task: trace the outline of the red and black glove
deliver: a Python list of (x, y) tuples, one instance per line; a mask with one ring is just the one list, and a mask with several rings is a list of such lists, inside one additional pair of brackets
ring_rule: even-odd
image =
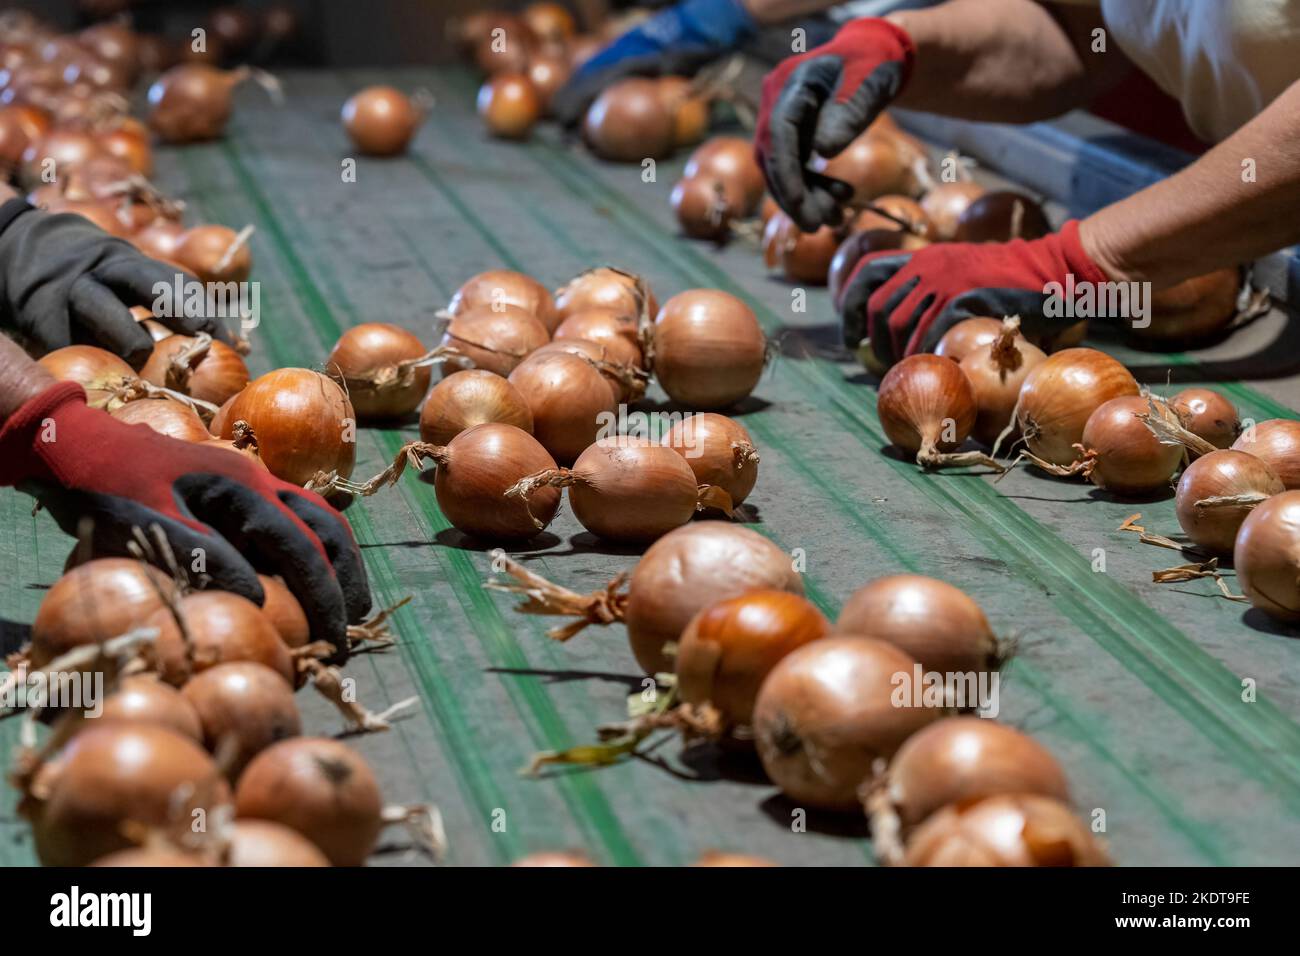
[(243, 455), (168, 438), (142, 424), (128, 425), (86, 405), (84, 390), (75, 383), (58, 383), (28, 401), (0, 428), (0, 485), (18, 486), (38, 499), (67, 534), (78, 535), (89, 518), (92, 549), (97, 555), (126, 555), (133, 528), (161, 527), (182, 567), (189, 569), (200, 555), (211, 585), (262, 603), (264, 596), (256, 572), (281, 576), (301, 603), (315, 638), (333, 643), (340, 659), (347, 654), (346, 625), (363, 618), (370, 608), (370, 594), (359, 552), (346, 521), (318, 495), (276, 478)]
[(1062, 290), (1048, 288), (1053, 283), (1064, 285), (1070, 275), (1076, 284), (1108, 282), (1108, 276), (1092, 261), (1080, 243), (1078, 221), (1068, 221), (1059, 232), (1033, 241), (1016, 240), (1003, 244), (937, 244), (910, 253), (886, 252), (864, 256), (841, 290), (837, 304), (845, 345), (856, 353), (868, 339), (875, 356), (886, 367), (915, 352), (933, 351), (945, 332), (959, 321), (974, 316), (1019, 316), (1026, 335), (1035, 336), (1067, 327), (1077, 321), (1047, 307), (1050, 298)]
[(825, 224), (837, 225), (842, 219), (841, 205), (853, 195), (849, 185), (806, 168), (813, 152), (830, 159), (850, 144), (901, 91), (909, 77), (914, 57), (913, 41), (904, 30), (884, 19), (866, 18), (846, 23), (829, 43), (781, 62), (763, 81), (761, 105), (755, 135), (755, 154), (773, 197), (803, 231), (811, 232)]

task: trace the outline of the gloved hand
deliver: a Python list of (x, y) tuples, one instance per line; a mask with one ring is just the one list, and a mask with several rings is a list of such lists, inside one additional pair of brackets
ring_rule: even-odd
[(837, 304), (846, 346), (855, 352), (868, 337), (873, 353), (886, 367), (917, 351), (933, 351), (945, 332), (959, 321), (974, 316), (1019, 316), (1025, 335), (1034, 336), (1067, 327), (1078, 319), (1048, 316), (1049, 283), (1065, 283), (1072, 274), (1075, 285), (1110, 281), (1102, 269), (1088, 256), (1079, 240), (1079, 222), (1071, 220), (1057, 233), (1032, 241), (1016, 240), (1003, 244), (942, 243), (911, 252), (882, 252), (864, 257), (843, 287)]
[(850, 144), (902, 90), (910, 74), (915, 51), (907, 32), (884, 19), (864, 18), (846, 23), (830, 42), (784, 61), (765, 77), (755, 139), (755, 154), (773, 197), (803, 231), (811, 232), (823, 225), (838, 225), (842, 218), (841, 205), (853, 195), (849, 185), (806, 168), (813, 152), (830, 159)]
[[(23, 200), (13, 199), (0, 206), (0, 327), (12, 328), (44, 352), (77, 343), (94, 344), (115, 353), (138, 369), (148, 357), (154, 345), (149, 333), (129, 315), (129, 306), (152, 306), (159, 295), (154, 291), (157, 282), (173, 288), (177, 269), (147, 257), (123, 240), (110, 236), (84, 218), (74, 214), (50, 214), (30, 208)], [(159, 317), (159, 321), (181, 334), (208, 333), (230, 344), (233, 339), (218, 319), (185, 316), (181, 308), (171, 308), (172, 317)]]
[(572, 127), (581, 121), (589, 106), (605, 87), (627, 76), (691, 75), (708, 63), (735, 49), (756, 33), (758, 26), (739, 0), (684, 0), (634, 27), (585, 62), (552, 98), (550, 111), (558, 121)]
[(240, 454), (171, 439), (144, 425), (128, 425), (86, 405), (84, 391), (75, 383), (58, 383), (27, 401), (0, 429), (0, 485), (14, 485), (35, 496), (67, 534), (78, 535), (82, 519), (90, 518), (92, 551), (100, 555), (126, 555), (133, 528), (161, 527), (182, 567), (189, 569), (200, 553), (213, 587), (237, 593), (261, 604), (264, 596), (255, 572), (282, 576), (303, 607), (315, 639), (331, 641), (338, 650), (338, 660), (347, 655), (346, 624), (363, 618), (370, 608), (370, 594), (359, 552), (346, 521), (318, 495), (278, 479)]

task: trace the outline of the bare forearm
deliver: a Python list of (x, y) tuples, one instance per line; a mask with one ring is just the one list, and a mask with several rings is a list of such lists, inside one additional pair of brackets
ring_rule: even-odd
[(1094, 214), (1081, 224), (1080, 238), (1091, 257), (1116, 279), (1153, 282), (1158, 288), (1223, 267), (1245, 263), (1300, 240), (1300, 83), (1296, 83), (1246, 126), (1179, 173)]
[(790, 19), (822, 11), (835, 5), (838, 0), (741, 0), (743, 6), (756, 21), (762, 24), (777, 24)]
[(28, 400), (54, 384), (55, 380), (45, 369), (32, 359), (12, 340), (0, 333), (0, 425), (11, 416)]

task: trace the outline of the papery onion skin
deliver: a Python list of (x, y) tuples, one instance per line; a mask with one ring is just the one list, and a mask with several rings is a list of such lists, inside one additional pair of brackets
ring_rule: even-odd
[(663, 652), (666, 644), (677, 641), (692, 617), (705, 606), (756, 588), (773, 588), (801, 595), (805, 592), (800, 574), (793, 569), (791, 557), (757, 532), (723, 521), (696, 521), (668, 533), (648, 549), (632, 573), (625, 616), (631, 649), (643, 671), (649, 675), (673, 670), (673, 661)]
[(953, 241), (956, 237), (960, 218), (969, 206), (988, 191), (983, 187), (971, 181), (948, 182), (938, 183), (922, 197), (920, 203), (932, 224), (934, 233), (932, 238), (938, 241)]
[(464, 283), (453, 296), (447, 310), (453, 317), (482, 308), (498, 311), (507, 306), (513, 306), (529, 313), (544, 326), (549, 336), (559, 324), (560, 318), (555, 306), (555, 301), (548, 289), (532, 277), (510, 270), (490, 270), (476, 275)]
[(1078, 454), (1073, 445), (1082, 442), (1084, 428), (1089, 416), (1099, 407), (1112, 398), (1138, 395), (1139, 388), (1131, 373), (1118, 361), (1096, 350), (1079, 348), (1065, 350), (1051, 355), (1031, 372), (1021, 390), (1017, 423), (1029, 450), (1037, 456), (1053, 464), (1067, 466), (1076, 460)]
[(404, 153), (424, 118), (422, 111), (402, 92), (390, 86), (372, 86), (359, 91), (347, 100), (341, 110), (341, 118), (347, 135), (361, 153), (373, 156), (391, 156)]
[(1233, 444), (1231, 448), (1252, 454), (1268, 463), (1288, 490), (1300, 489), (1300, 421), (1288, 419), (1272, 419), (1255, 424), (1252, 428), (1247, 428)]
[(532, 314), (518, 307), (506, 305), (495, 309), (481, 306), (465, 310), (449, 322), (439, 345), (457, 350), (465, 357), (448, 357), (440, 366), (443, 377), (468, 368), (479, 368), (506, 377), (533, 352), (550, 340), (547, 330)]
[(1244, 521), (1236, 539), (1234, 550), (1234, 565), (1242, 591), (1253, 606), (1282, 621), (1300, 621), (1300, 491), (1288, 490), (1272, 497), (1258, 505)]
[(519, 498), (506, 498), (505, 491), (525, 476), (557, 467), (555, 460), (532, 435), (508, 424), (488, 423), (475, 426), (457, 435), (446, 448), (446, 460), (437, 464), (434, 481), (439, 508), (454, 526), (467, 535), (486, 540), (525, 540), (533, 537), (540, 531), (533, 519), (545, 526), (554, 518), (560, 504), (560, 491), (554, 488), (540, 488), (530, 496), (527, 505)]
[(665, 433), (662, 443), (684, 457), (700, 485), (712, 485), (725, 491), (734, 505), (740, 505), (750, 494), (757, 480), (759, 457), (749, 433), (737, 420), (716, 413), (704, 412), (687, 416)]
[(680, 637), (675, 665), (679, 693), (685, 704), (710, 705), (718, 710), (728, 726), (746, 726), (751, 723), (755, 701), (763, 681), (780, 660), (794, 650), (827, 635), (831, 629), (828, 620), (804, 597), (787, 591), (758, 589), (710, 605), (693, 617)]
[(259, 663), (242, 661), (219, 664), (198, 673), (184, 684), (181, 691), (193, 707), (201, 723), (205, 747), (212, 753), (221, 753), (225, 759), (222, 767), (232, 784), (256, 754), (277, 741), (301, 734), (301, 720), (291, 687), (280, 674)]
[(877, 410), (884, 431), (895, 446), (913, 456), (928, 448), (946, 452), (958, 448), (970, 433), (976, 421), (975, 397), (969, 382), (958, 364), (950, 359), (930, 354), (917, 354), (908, 357), (891, 368), (879, 385)]
[(687, 523), (694, 514), (699, 495), (695, 476), (682, 457), (671, 450), (649, 440), (621, 437), (596, 441), (579, 456), (570, 470), (576, 480), (569, 487), (569, 500), (575, 516), (584, 528), (602, 539), (630, 543), (650, 542)]
[(1197, 502), (1211, 498), (1256, 494), (1271, 496), (1285, 492), (1285, 486), (1270, 466), (1263, 460), (1239, 450), (1223, 449), (1200, 456), (1185, 470), (1179, 481), (1176, 498), (1176, 511), (1179, 523), (1193, 544), (1214, 554), (1231, 555), (1239, 530), (1251, 510), (1249, 506), (1196, 507)]
[(826, 637), (791, 652), (775, 665), (759, 691), (753, 716), (757, 750), (769, 778), (797, 805), (832, 810), (845, 810), (858, 806), (858, 787), (869, 778), (875, 761), (889, 759), (906, 739), (942, 714), (938, 709), (919, 706), (909, 700), (900, 705), (894, 700), (899, 675), (912, 675), (916, 661), (896, 646), (864, 637)]
[(528, 137), (543, 111), (543, 100), (526, 73), (501, 72), (490, 76), (480, 89), (477, 100), (478, 114), (491, 135), (502, 139), (521, 140)]
[(341, 388), (328, 377), (308, 369), (285, 368), (270, 372), (254, 380), (237, 395), (230, 407), (220, 437), (233, 439), (235, 422), (247, 421), (257, 438), (260, 456), (270, 472), (283, 480), (302, 486), (319, 472), (337, 471), (344, 479), (352, 474), (356, 452), (355, 431), (356, 413)]
[(197, 743), (202, 744), (203, 736), (199, 717), (193, 706), (181, 692), (150, 674), (138, 674), (123, 678), (115, 689), (103, 702), (102, 710), (95, 723), (123, 722), (146, 723), (165, 727)]
[(429, 367), (412, 367), (400, 372), (397, 365), (421, 358), (427, 351), (417, 336), (401, 327), (388, 323), (362, 323), (345, 331), (326, 358), (325, 372), (343, 377), (347, 388), (348, 396), (357, 414), (363, 419), (376, 420), (402, 417), (415, 410), (428, 390), (432, 372)]
[(700, 178), (723, 181), (738, 191), (741, 201), (739, 216), (749, 216), (757, 207), (764, 194), (766, 186), (763, 174), (754, 157), (753, 144), (744, 138), (731, 136), (718, 136), (710, 139), (697, 148), (689, 158), (683, 174), (684, 178)]
[(172, 335), (156, 344), (153, 351), (140, 372), (140, 377), (154, 385), (176, 389), (196, 399), (220, 406), (242, 390), (250, 380), (248, 369), (241, 356), (232, 347), (214, 339), (203, 356), (190, 364), (188, 375), (180, 382), (169, 376), (169, 368), (176, 355), (193, 344), (196, 339), (186, 335)]
[(178, 440), (189, 442), (205, 442), (211, 437), (206, 426), (191, 407), (171, 398), (143, 398), (126, 403), (111, 412), (112, 417), (126, 424), (144, 424), (159, 433)]
[(652, 291), (641, 279), (641, 292), (637, 287), (637, 277), (609, 267), (599, 267), (575, 277), (555, 292), (554, 301), (557, 317), (556, 324), (573, 314), (595, 308), (611, 309), (622, 314), (638, 316), (643, 308), (651, 318), (658, 312), (658, 304)]
[(1009, 344), (994, 343), (982, 346), (961, 360), (960, 367), (971, 383), (977, 407), (977, 418), (971, 434), (978, 441), (992, 448), (1005, 429), (1014, 425), (1014, 413), (1021, 387), (1031, 371), (1047, 359), (1046, 353), (1018, 336)]
[(997, 668), (999, 655), (998, 643), (983, 611), (975, 601), (955, 586), (933, 578), (911, 574), (900, 574), (878, 578), (854, 592), (845, 603), (835, 624), (836, 633), (859, 635), (884, 641), (898, 647), (919, 662), (925, 671), (946, 674), (968, 674), (989, 672)]
[(526, 400), (507, 380), (489, 370), (467, 369), (451, 374), (436, 385), (425, 400), (420, 417), (421, 440), (438, 445), (446, 445), (458, 434), (476, 425), (492, 422), (511, 425), (531, 434), (533, 422), (532, 415)]
[(276, 743), (259, 754), (247, 767), (236, 790), (235, 803), (237, 817), (267, 820), (287, 826), (313, 842), (335, 866), (361, 866), (372, 850), (382, 827), (382, 798), (372, 770), (358, 754), (342, 742), (320, 738), (294, 738)]
[(1188, 388), (1180, 392), (1169, 401), (1183, 427), (1220, 449), (1229, 449), (1240, 434), (1241, 424), (1236, 408), (1228, 399), (1216, 391), (1205, 388)]
[(1086, 867), (1111, 865), (1107, 855), (1086, 824), (1078, 818), (1068, 806), (1056, 800), (1032, 794), (1003, 794), (964, 804), (950, 805), (933, 814), (910, 838), (902, 863), (907, 866), (1018, 867)]
[(1040, 205), (1030, 197), (1010, 191), (987, 192), (978, 198), (959, 216), (954, 238), (958, 242), (1006, 242), (1015, 239), (1031, 240), (1040, 238), (1051, 232), (1051, 225)]
[(647, 78), (634, 77), (618, 81), (605, 88), (589, 108), (583, 123), (583, 139), (596, 155), (607, 160), (619, 162), (639, 162), (647, 158), (657, 159), (666, 156), (673, 149), (675, 132), (675, 116), (660, 96), (657, 81)]
[(1144, 397), (1118, 397), (1105, 402), (1094, 411), (1085, 425), (1081, 442), (1088, 453), (1096, 452), (1089, 478), (1095, 485), (1116, 495), (1138, 496), (1168, 489), (1170, 480), (1182, 461), (1182, 447), (1174, 444), (1162, 444), (1137, 416), (1149, 412), (1149, 400)]
[(582, 357), (566, 353), (553, 353), (530, 357), (512, 371), (508, 379), (528, 403), (533, 419), (533, 437), (561, 464), (570, 464), (597, 438), (613, 419), (617, 408), (616, 396), (609, 383), (593, 363)]
[(256, 604), (233, 593), (214, 591), (199, 591), (184, 596), (179, 602), (179, 613), (185, 625), (183, 632), (170, 608), (157, 611), (148, 619), (148, 626), (159, 628), (159, 635), (154, 644), (160, 677), (179, 687), (192, 676), (223, 663), (246, 661), (262, 664), (274, 672), (290, 687), (294, 682), (295, 670), (289, 650), (270, 621)]
[(653, 369), (660, 384), (671, 399), (698, 410), (720, 410), (735, 405), (750, 394), (760, 378), (766, 358), (766, 339), (753, 311), (738, 298), (710, 288), (681, 292), (667, 301), (656, 316), (653, 329), (654, 356)]
[(329, 859), (308, 839), (289, 827), (274, 822), (254, 819), (240, 819), (232, 822), (227, 833), (225, 860), (227, 866), (240, 867), (330, 867)]
[(628, 365), (638, 368), (645, 364), (637, 337), (637, 320), (634, 314), (601, 308), (595, 308), (572, 313), (555, 329), (553, 338), (557, 341), (572, 338), (585, 339), (606, 348), (605, 360), (622, 365)]

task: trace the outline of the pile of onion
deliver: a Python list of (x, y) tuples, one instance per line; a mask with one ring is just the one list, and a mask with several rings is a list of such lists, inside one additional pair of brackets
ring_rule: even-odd
[(997, 338), (992, 342), (977, 348), (960, 360), (960, 368), (970, 382), (977, 406), (977, 417), (971, 433), (976, 440), (990, 447), (994, 446), (1003, 432), (1015, 425), (1014, 414), (1022, 385), (1030, 372), (1048, 358), (1044, 352), (1020, 337), (1018, 318), (1006, 319)]
[(598, 157), (611, 161), (635, 163), (648, 158), (655, 159), (668, 155), (675, 145), (676, 116), (660, 93), (658, 81), (648, 78), (634, 77), (618, 81), (605, 88), (589, 108), (583, 122), (583, 140)]
[(455, 292), (446, 310), (455, 318), (468, 311), (485, 308), (500, 312), (505, 308), (513, 306), (533, 316), (546, 330), (548, 337), (559, 324), (561, 317), (556, 308), (555, 300), (545, 286), (532, 277), (510, 270), (490, 270), (471, 277)]
[(1193, 544), (1213, 554), (1223, 556), (1232, 554), (1239, 530), (1253, 508), (1287, 489), (1266, 461), (1238, 450), (1220, 449), (1201, 455), (1184, 472), (1179, 481), (1176, 496), (1176, 512), (1181, 527)]
[(147, 120), (150, 127), (165, 143), (187, 143), (215, 139), (221, 136), (232, 110), (232, 93), (235, 87), (246, 80), (253, 79), (278, 98), (278, 86), (269, 75), (244, 66), (227, 72), (201, 63), (185, 63), (168, 69), (150, 86), (148, 93), (149, 110)]
[(895, 699), (899, 675), (912, 675), (916, 662), (909, 654), (886, 642), (854, 636), (825, 637), (789, 653), (774, 666), (762, 685), (755, 702), (753, 720), (757, 750), (767, 775), (795, 805), (842, 811), (856, 806), (859, 786), (870, 777), (875, 761), (889, 759), (906, 739), (941, 716), (941, 711), (907, 701), (900, 707)]
[(391, 323), (363, 323), (345, 331), (326, 358), (326, 371), (341, 378), (354, 409), (362, 419), (392, 419), (410, 414), (420, 403), (428, 389), (431, 378), (430, 366), (422, 363), (430, 356), (416, 335)]
[(512, 304), (495, 307), (477, 306), (461, 310), (446, 326), (440, 344), (445, 355), (441, 367), (443, 376), (468, 368), (484, 369), (501, 376), (507, 376), (533, 352), (549, 341), (549, 335), (545, 327), (533, 314)]
[(241, 356), (231, 347), (206, 335), (195, 337), (183, 335), (170, 335), (157, 343), (140, 373), (140, 377), (153, 384), (171, 389), (208, 403), (220, 406), (240, 392), (249, 382), (248, 369)]
[(908, 842), (902, 864), (908, 866), (979, 867), (1078, 867), (1109, 866), (1109, 861), (1103, 846), (1067, 805), (1055, 799), (1031, 794), (1001, 794), (973, 802), (951, 805), (939, 810), (917, 829)]
[(594, 361), (573, 354), (561, 352), (531, 356), (509, 373), (509, 381), (528, 404), (532, 416), (534, 437), (561, 464), (573, 463), (612, 421), (617, 408), (617, 395)]
[(1138, 395), (1139, 388), (1132, 375), (1119, 361), (1099, 351), (1083, 348), (1071, 348), (1052, 355), (1032, 370), (1021, 389), (1016, 415), (1017, 424), (1029, 451), (1039, 458), (1055, 465), (1068, 466), (1078, 458), (1074, 445), (1082, 443), (1085, 424), (1094, 411), (1110, 399)]
[(749, 395), (759, 380), (766, 360), (767, 341), (753, 311), (740, 299), (718, 290), (696, 289), (680, 293), (667, 301), (656, 316), (650, 338), (649, 358), (654, 374), (670, 399), (694, 409), (721, 409), (734, 405)]
[(412, 138), (425, 118), (425, 113), (410, 97), (393, 87), (380, 85), (364, 88), (351, 96), (342, 107), (341, 118), (348, 137), (361, 153), (374, 156), (391, 156), (405, 152)]
[(185, 683), (181, 692), (193, 707), (201, 724), (204, 744), (209, 751), (222, 757), (222, 768), (231, 782), (236, 781), (249, 762), (260, 752), (275, 742), (301, 734), (301, 721), (291, 685), (279, 673), (261, 664), (249, 660), (218, 664), (201, 672)]
[(477, 98), (478, 113), (489, 133), (497, 138), (517, 140), (526, 138), (542, 114), (544, 103), (528, 74), (503, 72), (489, 77), (480, 89)]
[(531, 411), (526, 400), (510, 382), (489, 370), (467, 369), (452, 374), (438, 383), (429, 394), (421, 410), (419, 427), (422, 440), (437, 445), (446, 445), (458, 434), (476, 425), (488, 423), (508, 424), (531, 434), (533, 423)]
[(690, 467), (698, 484), (714, 486), (725, 492), (733, 506), (738, 506), (748, 497), (757, 480), (759, 454), (748, 431), (736, 420), (720, 414), (705, 412), (686, 416), (663, 436), (662, 443), (682, 456)]
[(1288, 490), (1300, 489), (1300, 421), (1289, 419), (1273, 419), (1260, 422), (1245, 430), (1233, 444), (1231, 448), (1249, 453), (1266, 462), (1273, 470)]
[(860, 210), (847, 224), (848, 231), (855, 232), (882, 229), (900, 230), (928, 240), (933, 238), (933, 226), (926, 212), (918, 202), (910, 197), (893, 194), (886, 194), (875, 199)]
[(1280, 620), (1300, 621), (1300, 491), (1289, 490), (1274, 495), (1257, 506), (1243, 522), (1238, 533), (1233, 553), (1235, 570), (1242, 590), (1253, 606)]
[(908, 357), (891, 368), (880, 383), (877, 401), (877, 412), (886, 435), (897, 448), (910, 455), (924, 468), (941, 468), (983, 464), (1000, 471), (1003, 467), (983, 453), (954, 451), (969, 437), (976, 420), (977, 410), (974, 393), (969, 381), (959, 365), (951, 359), (930, 354), (917, 354)]

